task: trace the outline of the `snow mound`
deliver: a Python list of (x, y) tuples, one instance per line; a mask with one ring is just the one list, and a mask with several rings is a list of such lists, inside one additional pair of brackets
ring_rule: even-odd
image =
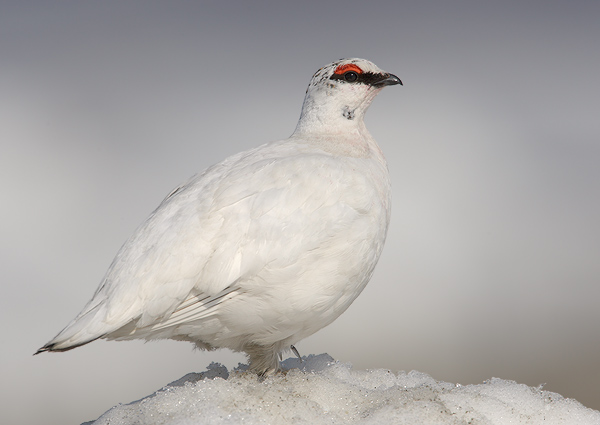
[(283, 362), (283, 368), (288, 372), (260, 380), (256, 375), (246, 372), (247, 365), (241, 365), (230, 372), (224, 366), (213, 363), (202, 373), (190, 373), (142, 400), (114, 407), (95, 421), (83, 425), (170, 424), (184, 425), (201, 424), (404, 424), (410, 425), (419, 424), (514, 424), (600, 424), (600, 412), (585, 407), (575, 400), (564, 398), (558, 394), (531, 387), (511, 381), (494, 378), (481, 384), (464, 386), (437, 381), (428, 375), (417, 371), (395, 373), (383, 369), (363, 371), (352, 370), (351, 365), (335, 362), (327, 353), (316, 356), (303, 357), (303, 361), (292, 358)]

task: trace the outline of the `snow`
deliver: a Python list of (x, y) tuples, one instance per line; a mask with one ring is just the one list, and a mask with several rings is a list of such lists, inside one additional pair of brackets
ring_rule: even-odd
[(286, 374), (278, 374), (261, 380), (254, 374), (245, 371), (248, 365), (240, 365), (231, 371), (219, 364), (213, 363), (202, 373), (190, 373), (143, 399), (124, 405), (115, 406), (96, 420), (84, 425), (169, 424), (185, 425), (198, 424), (411, 424), (491, 424), (600, 424), (600, 412), (585, 407), (575, 400), (564, 398), (558, 394), (506, 380), (493, 378), (481, 384), (464, 386), (438, 381), (427, 374), (415, 371), (395, 373), (384, 369), (361, 371), (352, 369), (351, 364), (336, 362), (327, 354), (304, 356), (302, 361), (293, 357), (282, 362)]

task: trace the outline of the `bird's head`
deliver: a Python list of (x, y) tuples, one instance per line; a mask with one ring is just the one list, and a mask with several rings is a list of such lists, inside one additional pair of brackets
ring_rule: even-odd
[(350, 58), (334, 62), (318, 70), (312, 78), (307, 89), (300, 120), (296, 129), (296, 133), (311, 132), (333, 132), (342, 131), (350, 126), (362, 125), (364, 115), (369, 105), (382, 88), (389, 85), (402, 84), (401, 80), (395, 75), (385, 72), (368, 60), (356, 58)]

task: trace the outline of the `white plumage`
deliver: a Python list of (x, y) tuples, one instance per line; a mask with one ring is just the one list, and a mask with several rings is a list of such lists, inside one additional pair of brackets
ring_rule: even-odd
[(386, 162), (380, 149), (364, 126), (363, 117), (373, 98), (386, 85), (402, 84), (399, 78), (362, 59), (344, 59), (321, 68), (313, 77), (308, 87), (297, 128), (289, 139), (266, 144), (230, 157), (193, 177), (170, 194), (120, 249), (92, 299), (72, 322), (52, 340), (38, 351), (65, 351), (100, 338), (115, 340), (167, 338), (190, 341), (205, 349), (224, 347), (248, 353), (253, 371), (262, 374), (277, 371), (280, 352), (332, 322), (351, 304), (369, 281), (384, 244), (390, 215), (390, 184)]

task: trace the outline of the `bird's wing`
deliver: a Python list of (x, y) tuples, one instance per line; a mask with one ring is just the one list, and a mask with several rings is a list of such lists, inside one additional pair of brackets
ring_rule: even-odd
[(202, 295), (193, 295), (189, 297), (165, 320), (159, 322), (148, 327), (148, 331), (156, 331), (167, 328), (194, 321), (198, 321), (209, 317), (212, 313), (221, 303), (226, 302), (234, 297), (238, 294), (240, 289), (234, 286), (229, 286), (214, 296)]

